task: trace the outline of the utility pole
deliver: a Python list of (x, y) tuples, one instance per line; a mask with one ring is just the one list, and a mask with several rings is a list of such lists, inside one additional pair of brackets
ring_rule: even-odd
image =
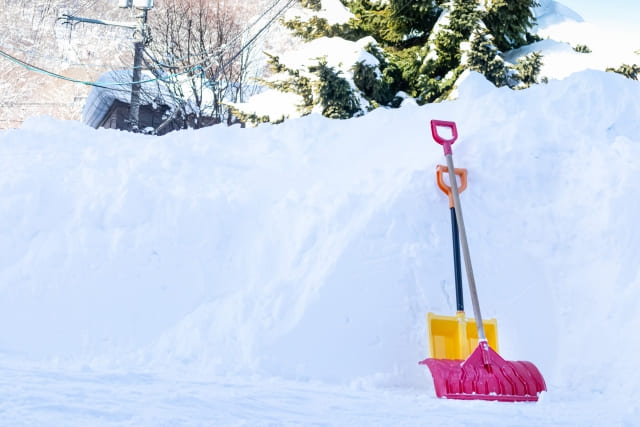
[(119, 0), (119, 8), (134, 8), (140, 11), (136, 23), (126, 23), (87, 18), (74, 16), (67, 13), (63, 13), (58, 20), (62, 20), (64, 24), (74, 25), (80, 22), (127, 28), (134, 30), (134, 58), (131, 91), (131, 98), (129, 112), (128, 126), (130, 131), (135, 132), (139, 132), (139, 117), (140, 97), (142, 73), (141, 74), (142, 60), (142, 53), (145, 46), (150, 43), (152, 39), (147, 23), (148, 11), (154, 7), (154, 0)]
[(148, 9), (142, 9), (141, 14), (138, 18), (139, 20), (138, 27), (134, 33), (134, 49), (133, 82), (131, 92), (131, 96), (129, 116), (129, 128), (131, 132), (139, 132), (139, 116), (141, 80), (142, 53), (145, 45), (149, 43), (151, 39), (147, 24), (147, 17)]

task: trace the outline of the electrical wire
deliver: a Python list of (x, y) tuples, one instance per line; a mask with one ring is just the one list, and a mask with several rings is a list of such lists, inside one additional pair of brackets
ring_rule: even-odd
[(9, 48), (12, 50), (21, 52), (29, 56), (43, 59), (49, 61), (61, 63), (72, 66), (92, 67), (101, 68), (112, 68), (116, 66), (111, 64), (98, 64), (75, 62), (71, 61), (67, 59), (55, 57), (47, 55), (42, 54), (29, 49), (25, 49), (14, 45), (8, 46), (7, 45), (3, 48)]
[[(246, 49), (262, 35), (267, 28), (269, 28), (278, 17), (293, 5), (296, 0), (289, 0), (284, 7), (279, 10), (258, 32), (252, 36), (250, 40), (246, 43), (227, 61), (220, 66), (213, 77), (209, 80), (215, 80), (220, 73), (228, 66)], [(192, 79), (202, 75), (207, 70), (214, 66), (210, 65), (205, 68), (198, 66), (203, 63), (201, 61), (196, 68), (200, 69), (200, 73), (196, 76), (190, 77)], [(174, 110), (173, 114), (158, 127), (157, 131), (165, 127), (174, 117), (177, 110)], [(178, 100), (173, 94), (169, 94), (178, 105), (182, 100)], [(146, 54), (153, 61), (157, 63), (149, 53)], [(278, 3), (283, 0), (277, 0), (274, 5)], [(202, 106), (206, 108), (210, 106)], [(262, 16), (265, 16), (264, 12)]]
[[(274, 21), (283, 13), (293, 5), (296, 0), (289, 0), (281, 10), (273, 17), (246, 43), (228, 60), (220, 66), (216, 73), (213, 77), (214, 79), (231, 63), (260, 36), (261, 36), (264, 31), (273, 24)], [(213, 67), (213, 65), (209, 65), (202, 70), (205, 71)]]
[[(125, 89), (118, 89), (119, 86), (130, 86), (136, 84), (142, 84), (160, 81), (169, 82), (180, 76), (192, 73), (195, 75), (183, 81), (187, 81), (201, 75), (207, 70), (212, 68), (214, 64), (209, 65), (204, 68), (201, 65), (208, 61), (206, 59), (192, 64), (188, 69), (178, 73), (174, 73), (167, 77), (163, 77), (157, 76), (153, 78), (138, 81), (120, 82), (99, 82), (82, 80), (73, 78), (56, 73), (37, 66), (17, 58), (4, 51), (5, 47), (0, 46), (0, 55), (6, 59), (31, 71), (70, 82), (107, 89), (126, 91)], [(295, 0), (289, 0), (266, 24), (252, 36), (250, 40), (246, 43), (228, 60), (219, 67), (214, 78), (218, 76), (224, 70), (245, 50), (283, 13), (292, 6)], [(246, 33), (283, 0), (276, 0), (266, 9), (248, 26), (243, 31), (239, 33), (228, 43), (224, 46), (229, 46)], [(158, 65), (165, 66), (154, 59), (147, 53)], [(217, 54), (224, 52), (224, 48), (221, 52), (219, 49)]]
[[(262, 35), (273, 23), (281, 15), (294, 4), (296, 0), (288, 0), (284, 6), (237, 51), (226, 61), (220, 65), (213, 76), (208, 80), (215, 80), (230, 64), (234, 62), (236, 58)], [(209, 61), (210, 57), (203, 60), (190, 64), (190, 68), (179, 74), (193, 73), (194, 75), (189, 78), (184, 80), (183, 82), (202, 76), (206, 72), (215, 66), (215, 64), (210, 64), (203, 67), (202, 65)], [(179, 68), (177, 67), (162, 63), (154, 58), (149, 52), (145, 50), (145, 54), (157, 65), (164, 68)], [(260, 19), (265, 16), (267, 11), (273, 9), (274, 6), (283, 1), (278, 0), (262, 13)], [(225, 44), (227, 47), (233, 44), (230, 42)], [(247, 33), (246, 29), (239, 34)], [(234, 38), (238, 39), (238, 35)], [(220, 53), (224, 52), (223, 49)]]
[[(154, 78), (137, 81), (125, 82), (96, 82), (76, 79), (56, 73), (34, 65), (19, 59), (12, 55), (4, 51), (4, 47), (0, 45), (0, 56), (28, 70), (52, 77), (79, 84), (120, 92), (129, 93), (130, 89), (123, 89), (122, 86), (130, 86), (136, 84), (158, 82), (162, 81), (166, 84), (176, 84), (181, 85), (186, 82), (203, 76), (205, 71), (211, 69), (215, 64), (208, 65), (205, 69), (201, 65), (206, 61), (202, 61), (179, 73), (173, 73), (166, 76), (158, 76), (156, 73)], [(231, 58), (218, 67), (214, 75), (210, 80), (214, 80), (232, 63), (272, 25), (278, 17), (291, 7), (296, 0), (290, 0), (237, 51), (232, 56)], [(232, 39), (232, 43), (227, 43), (224, 49), (215, 51), (220, 54), (242, 37), (255, 25), (283, 0), (276, 0), (250, 25)], [(181, 81), (179, 77), (190, 74), (194, 74)], [(171, 96), (175, 102), (180, 101), (172, 93)]]
[(55, 73), (36, 66), (28, 63), (12, 56), (5, 52), (0, 49), (0, 56), (1, 56), (16, 64), (21, 66), (28, 70), (67, 81), (90, 86), (99, 87), (106, 89), (112, 89), (117, 90), (119, 89), (109, 88), (107, 83), (102, 83), (85, 81), (76, 79), (66, 76)]
[(108, 89), (127, 91), (124, 89), (118, 89), (117, 86), (129, 86), (137, 84), (151, 83), (158, 81), (169, 81), (173, 78), (193, 72), (192, 68), (179, 73), (173, 74), (168, 77), (156, 77), (137, 81), (117, 82), (100, 82), (80, 80), (59, 74), (31, 64), (25, 61), (19, 59), (7, 53), (0, 49), (0, 55), (10, 61), (23, 67), (28, 70), (52, 77), (80, 84)]
[[(248, 32), (252, 28), (283, 0), (276, 0), (269, 6), (263, 12), (241, 31), (236, 34), (232, 39), (224, 44), (224, 46), (211, 51), (209, 50), (204, 50), (198, 53), (195, 53), (174, 59), (176, 62), (184, 60), (191, 56), (201, 57), (205, 55), (209, 57), (213, 57), (221, 54), (231, 46), (232, 46)], [(206, 58), (201, 61), (191, 65), (200, 65), (206, 62), (210, 58)], [(280, 12), (275, 16), (279, 16)]]

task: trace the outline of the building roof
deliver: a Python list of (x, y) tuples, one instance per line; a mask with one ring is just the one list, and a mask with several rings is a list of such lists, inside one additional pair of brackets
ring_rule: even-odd
[[(113, 104), (116, 99), (130, 105), (131, 97), (131, 85), (126, 83), (132, 81), (132, 70), (113, 70), (105, 73), (99, 78), (97, 82), (100, 86), (94, 86), (86, 100), (82, 114), (82, 123), (86, 124), (94, 128), (98, 127)], [(153, 80), (141, 84), (140, 105), (172, 105), (170, 93), (162, 83), (156, 80), (152, 74), (148, 72), (143, 72), (141, 80)]]

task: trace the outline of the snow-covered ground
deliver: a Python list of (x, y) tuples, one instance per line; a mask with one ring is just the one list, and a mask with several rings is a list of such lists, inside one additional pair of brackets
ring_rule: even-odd
[[(361, 118), (335, 122), (317, 115), (249, 129), (217, 127), (152, 137), (90, 127), (43, 117), (31, 119), (19, 129), (0, 133), (0, 425), (444, 425), (636, 425), (640, 416), (640, 378), (635, 367), (640, 348), (638, 301), (640, 297), (640, 227), (636, 226), (640, 200), (640, 85), (617, 74), (588, 69), (523, 91), (495, 88), (471, 72), (458, 87), (458, 100), (419, 107), (409, 102), (396, 111), (379, 109)], [(461, 137), (453, 148), (456, 166), (469, 169), (469, 186), (461, 197), (483, 314), (498, 319), (501, 356), (507, 359), (533, 361), (543, 374), (549, 388), (534, 405), (436, 399), (429, 370), (417, 363), (428, 355), (425, 313), (455, 313), (448, 201), (435, 185), (435, 165), (444, 162), (441, 147), (433, 142), (428, 126), (430, 119), (455, 120)]]

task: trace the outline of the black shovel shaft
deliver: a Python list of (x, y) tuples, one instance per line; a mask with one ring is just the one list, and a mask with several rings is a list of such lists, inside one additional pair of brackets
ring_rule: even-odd
[(453, 252), (454, 266), (455, 280), (456, 302), (457, 312), (464, 312), (463, 292), (462, 281), (461, 260), (458, 227), (456, 218), (455, 207), (450, 207), (451, 216), (452, 232)]

